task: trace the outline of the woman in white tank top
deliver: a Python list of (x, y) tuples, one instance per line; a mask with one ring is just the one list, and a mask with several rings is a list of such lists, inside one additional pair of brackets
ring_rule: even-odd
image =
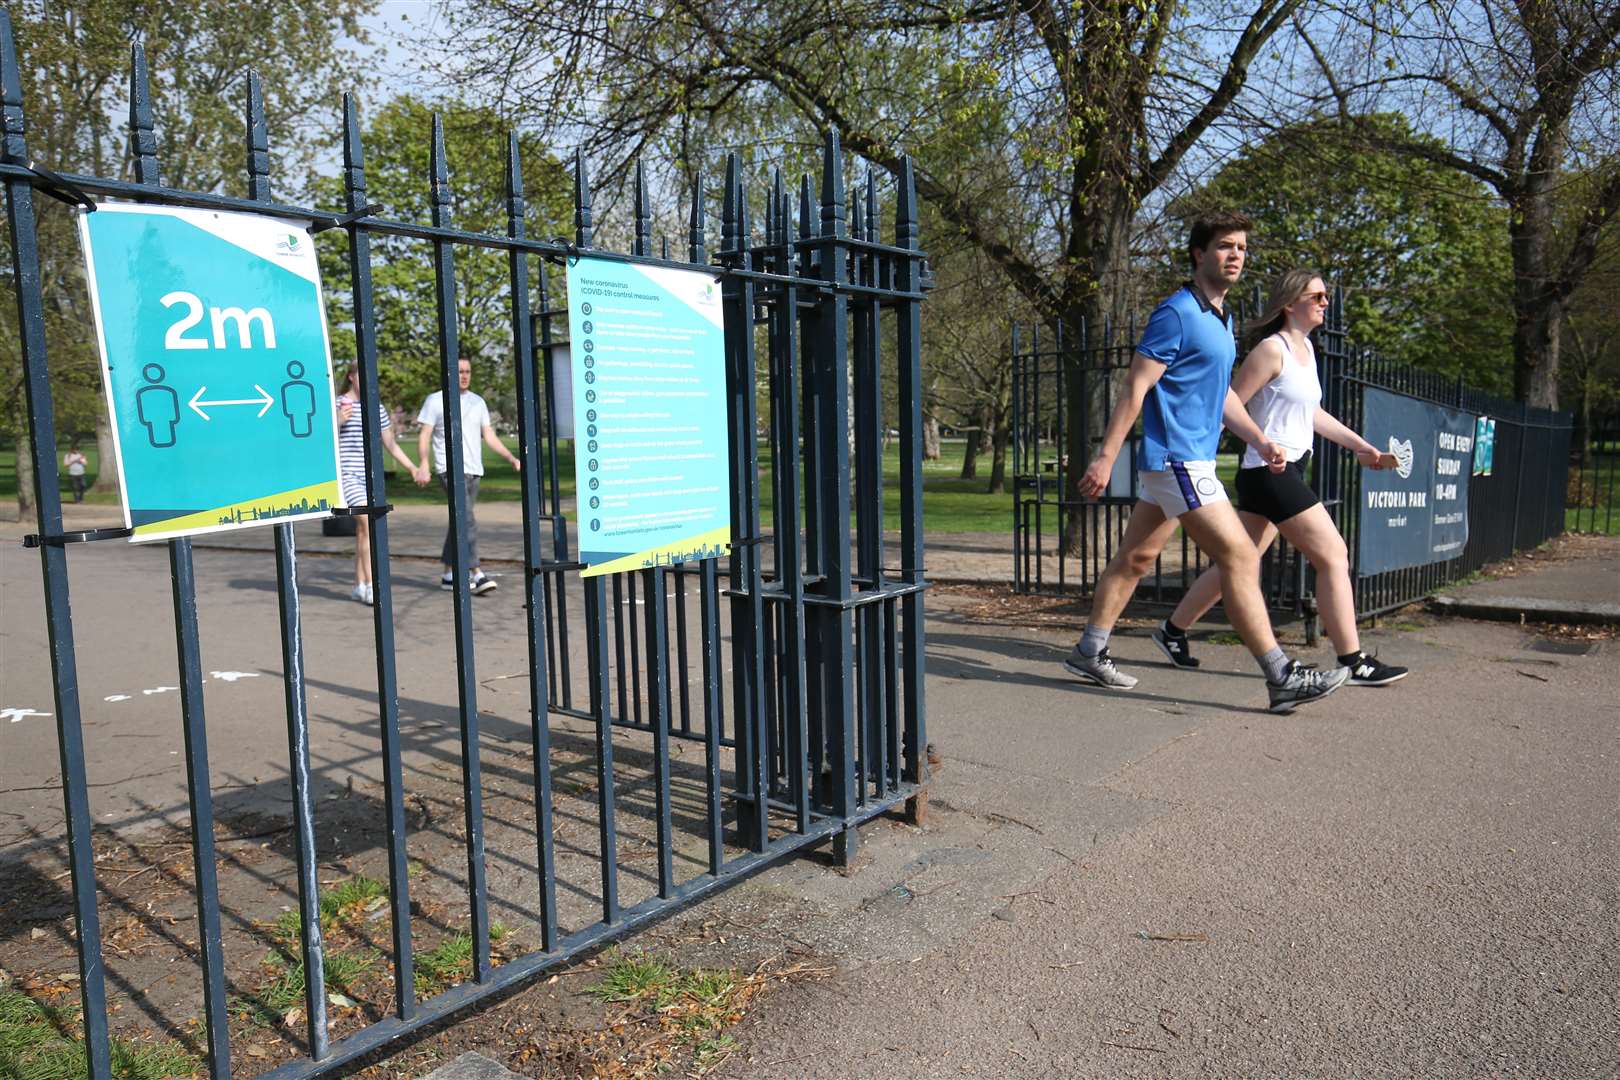
[[(1360, 650), (1346, 546), (1331, 517), (1308, 485), (1305, 466), (1317, 435), (1353, 451), (1364, 468), (1381, 469), (1395, 466), (1393, 454), (1382, 453), (1321, 408), (1322, 391), (1309, 334), (1323, 323), (1329, 297), (1322, 278), (1309, 270), (1291, 270), (1277, 282), (1256, 331), (1256, 342), (1233, 377), (1231, 388), (1267, 439), (1285, 448), (1288, 463), (1279, 470), (1268, 467), (1251, 448), (1243, 454), (1237, 479), (1239, 517), (1259, 549), (1265, 552), (1280, 532), (1315, 567), (1317, 600), (1325, 631), (1337, 650), (1339, 663), (1350, 668), (1352, 683), (1383, 686), (1407, 675), (1406, 669), (1388, 666)], [(1169, 619), (1151, 635), (1176, 667), (1197, 667), (1184, 632), (1220, 599), (1223, 583), (1213, 566), (1196, 580)]]

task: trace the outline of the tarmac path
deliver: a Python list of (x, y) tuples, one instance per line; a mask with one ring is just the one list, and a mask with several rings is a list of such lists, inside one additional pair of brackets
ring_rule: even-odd
[[(1169, 670), (1140, 629), (1121, 631), (1113, 651), (1143, 682), (1135, 693), (1109, 696), (1063, 677), (1059, 663), (1078, 629), (1074, 610), (1040, 617), (969, 592), (930, 596), (929, 735), (942, 756), (924, 829), (888, 820), (867, 828), (856, 872), (839, 875), (814, 858), (777, 866), (694, 911), (747, 927), (682, 961), (729, 964), (742, 954), (807, 946), (837, 974), (774, 992), (736, 1033), (742, 1049), (722, 1070), (733, 1077), (1471, 1076), (1608, 1077), (1620, 1076), (1620, 742), (1620, 645), (1523, 627), (1416, 616), (1369, 633), (1368, 643), (1415, 674), (1387, 690), (1350, 689), (1287, 718), (1261, 712), (1263, 689), (1242, 649), (1201, 641), (1198, 673)], [(128, 830), (184, 821), (172, 629), (163, 550), (105, 543), (70, 553), (96, 820)], [(284, 813), (285, 749), (270, 559), (264, 552), (199, 552), (212, 765), (222, 808)], [(23, 822), (36, 842), (58, 832), (61, 808), (36, 558), (9, 544), (0, 553), (0, 708), (11, 710), (0, 724), (0, 834)], [(370, 611), (345, 599), (346, 561), (308, 557), (301, 565), (319, 782), (338, 788), (347, 772), (373, 780), (377, 745), (362, 692), (370, 683)], [(453, 732), (448, 600), (429, 565), (402, 566), (398, 591), (401, 688), (410, 720)], [(516, 588), (478, 600), (480, 677), (488, 680), (523, 669)], [(522, 743), (522, 694), (488, 681), (481, 692), (488, 736)], [(1593, 590), (1615, 595), (1610, 560), (1593, 572)]]

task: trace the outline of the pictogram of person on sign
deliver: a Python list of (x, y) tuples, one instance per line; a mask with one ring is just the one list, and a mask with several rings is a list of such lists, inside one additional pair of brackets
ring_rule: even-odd
[(313, 418), (316, 410), (314, 386), (303, 379), (304, 365), (295, 359), (286, 366), (290, 380), (281, 386), (281, 397), (282, 411), (289, 421), (292, 435), (296, 438), (310, 437), (313, 430)]
[(161, 364), (151, 363), (143, 367), (142, 374), (148, 383), (136, 392), (137, 415), (146, 432), (150, 444), (155, 448), (173, 447), (176, 442), (176, 430), (181, 415), (177, 391), (163, 383), (166, 374)]

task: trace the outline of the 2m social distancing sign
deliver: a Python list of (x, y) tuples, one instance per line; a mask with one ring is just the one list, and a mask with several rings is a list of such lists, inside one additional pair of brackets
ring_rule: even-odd
[(78, 217), (126, 518), (133, 540), (146, 541), (324, 516), (341, 506), (330, 351), (314, 244), (303, 226), (277, 218), (249, 214), (105, 202)]

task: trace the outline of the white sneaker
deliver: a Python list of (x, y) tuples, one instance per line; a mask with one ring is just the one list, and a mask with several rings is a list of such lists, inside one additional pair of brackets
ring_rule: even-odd
[(368, 604), (372, 603), (368, 585), (361, 583), (357, 583), (353, 588), (350, 595), (351, 599), (364, 604)]
[(1086, 657), (1076, 647), (1065, 660), (1064, 667), (1072, 674), (1093, 684), (1109, 689), (1130, 690), (1137, 685), (1138, 679), (1118, 671), (1106, 647), (1094, 656)]

